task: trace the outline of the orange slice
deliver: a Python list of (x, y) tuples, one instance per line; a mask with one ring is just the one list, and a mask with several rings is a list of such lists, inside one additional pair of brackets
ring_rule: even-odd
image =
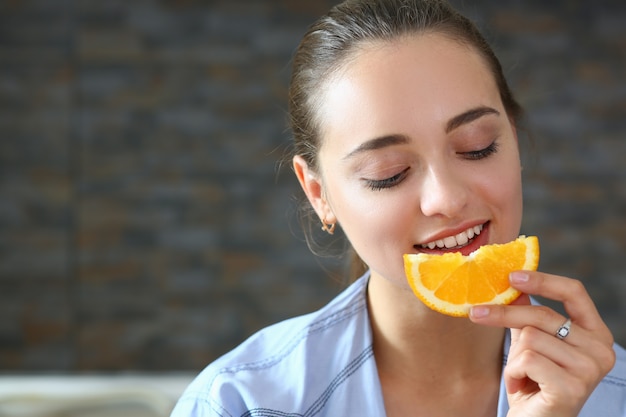
[(521, 295), (519, 291), (510, 286), (508, 277), (510, 272), (517, 270), (537, 270), (539, 258), (539, 244), (536, 236), (521, 236), (510, 243), (486, 245), (466, 256), (457, 252), (440, 255), (421, 254), (404, 254), (404, 263), (407, 280), (416, 296), (433, 310), (450, 316), (467, 317), (471, 306), (479, 304), (509, 304)]

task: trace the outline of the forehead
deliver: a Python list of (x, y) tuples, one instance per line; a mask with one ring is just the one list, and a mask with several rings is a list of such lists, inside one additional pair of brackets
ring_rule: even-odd
[(490, 106), (504, 113), (495, 80), (484, 60), (473, 48), (439, 34), (430, 33), (408, 36), (391, 41), (363, 44), (327, 82), (319, 103), (319, 118), (323, 142), (334, 137), (366, 131), (372, 135), (395, 133), (407, 133), (414, 128), (426, 129), (444, 125), (451, 117), (476, 106)]

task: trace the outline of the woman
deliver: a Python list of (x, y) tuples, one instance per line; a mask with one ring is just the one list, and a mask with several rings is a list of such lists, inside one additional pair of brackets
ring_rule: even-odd
[(402, 258), (403, 253), (459, 251), (466, 254), (485, 244), (509, 242), (518, 236), (522, 217), (521, 171), (516, 127), (522, 112), (509, 90), (496, 57), (472, 24), (440, 0), (364, 0), (344, 2), (311, 27), (295, 54), (290, 94), (290, 111), (295, 142), (294, 171), (323, 229), (332, 233), (338, 224), (369, 271), (320, 311), (270, 326), (206, 368), (187, 390), (174, 409), (173, 416), (551, 416), (626, 416), (626, 353), (617, 345), (579, 281), (540, 272), (518, 271), (510, 275), (512, 285), (525, 293), (562, 301), (571, 321), (570, 334), (561, 339), (554, 335), (567, 318), (546, 307), (531, 304), (527, 294), (510, 306), (482, 306), (473, 308), (469, 319), (450, 318), (428, 309), (415, 298), (405, 281)]

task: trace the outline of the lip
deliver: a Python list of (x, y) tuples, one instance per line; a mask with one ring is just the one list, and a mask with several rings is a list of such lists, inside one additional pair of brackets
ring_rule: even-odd
[(444, 249), (437, 248), (433, 249), (424, 248), (419, 244), (414, 245), (414, 249), (417, 253), (436, 254), (442, 254), (454, 252), (459, 252), (466, 256), (478, 249), (489, 242), (489, 230), (490, 222), (477, 222), (467, 223), (456, 228), (444, 231), (430, 237), (425, 240), (424, 243), (430, 242), (448, 237), (453, 236), (475, 226), (483, 225), (483, 229), (480, 235), (475, 236), (467, 245), (460, 248)]

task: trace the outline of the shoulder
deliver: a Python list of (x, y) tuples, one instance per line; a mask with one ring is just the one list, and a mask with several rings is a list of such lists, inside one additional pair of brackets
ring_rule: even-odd
[(585, 416), (594, 417), (598, 416), (613, 417), (626, 417), (626, 350), (622, 347), (616, 344), (614, 348), (616, 356), (616, 362), (613, 368), (605, 378), (600, 383), (587, 402), (582, 411), (581, 416)]
[[(189, 386), (177, 404), (172, 416), (204, 415), (217, 416), (243, 415), (251, 409), (260, 407), (278, 410), (294, 411), (307, 402), (312, 403), (316, 400), (308, 397), (313, 393), (319, 393), (321, 387), (337, 378), (338, 373), (351, 363), (365, 360), (372, 355), (365, 292), (368, 277), (362, 277), (323, 308), (316, 312), (284, 321), (261, 330), (240, 345), (205, 368)], [(315, 375), (311, 374), (310, 369), (315, 369)]]

